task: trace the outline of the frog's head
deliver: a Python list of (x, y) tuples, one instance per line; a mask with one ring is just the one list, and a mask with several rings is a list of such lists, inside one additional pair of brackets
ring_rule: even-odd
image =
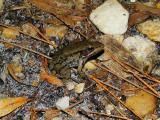
[(105, 46), (101, 43), (97, 41), (93, 41), (95, 42), (91, 42), (90, 44), (92, 48), (99, 48), (103, 49), (104, 47)]

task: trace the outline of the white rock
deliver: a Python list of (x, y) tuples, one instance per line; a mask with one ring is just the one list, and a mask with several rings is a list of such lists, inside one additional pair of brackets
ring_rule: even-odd
[(136, 2), (136, 0), (130, 0), (130, 2)]
[(127, 38), (123, 41), (122, 46), (126, 49), (135, 57), (137, 61), (137, 65), (141, 70), (142, 71), (150, 72), (154, 65), (157, 54), (158, 55), (155, 43), (146, 38), (142, 37), (138, 35), (137, 35), (133, 37), (129, 37)]
[(63, 110), (68, 108), (69, 106), (69, 98), (70, 97), (67, 96), (63, 97), (57, 100), (59, 101), (56, 102), (56, 106), (59, 110)]
[(82, 93), (84, 89), (85, 83), (80, 83), (76, 85), (75, 88), (75, 92), (80, 94), (81, 93)]
[(60, 117), (56, 117), (52, 118), (52, 120), (62, 120), (62, 118)]
[(74, 81), (70, 81), (66, 83), (66, 86), (68, 90), (73, 90), (75, 87), (76, 83)]
[(127, 10), (123, 8), (121, 4), (116, 0), (108, 0), (105, 2), (97, 8), (95, 10), (94, 9), (90, 15), (90, 19), (97, 27), (100, 31), (106, 34), (113, 34), (111, 35), (118, 34), (122, 34), (126, 32), (127, 31), (128, 23), (129, 14)]
[(109, 104), (105, 106), (105, 109), (110, 111), (114, 110), (114, 106), (111, 104)]

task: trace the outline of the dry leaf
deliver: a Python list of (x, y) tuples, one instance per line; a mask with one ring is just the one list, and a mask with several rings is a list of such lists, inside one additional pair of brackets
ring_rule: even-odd
[(8, 64), (8, 70), (10, 74), (16, 81), (20, 82), (20, 80), (15, 74), (15, 69), (13, 65), (14, 64)]
[(149, 13), (143, 12), (135, 12), (137, 13), (132, 13), (134, 14), (130, 15), (128, 24), (128, 28), (132, 27), (133, 26), (146, 20), (150, 15)]
[(50, 120), (59, 115), (60, 113), (60, 111), (56, 109), (49, 109), (45, 111), (45, 115), (44, 115), (46, 120)]
[(35, 27), (30, 23), (26, 23), (22, 25), (22, 28), (23, 32), (24, 32), (31, 35), (32, 36), (36, 37), (38, 33), (37, 32), (35, 29)]
[(71, 10), (61, 4), (62, 5), (58, 4), (57, 3), (55, 0), (54, 1), (52, 0), (44, 0), (46, 1), (42, 0), (28, 0), (29, 2), (33, 4), (37, 7), (47, 12), (57, 14), (71, 14)]
[(53, 85), (62, 86), (63, 86), (63, 82), (59, 79), (56, 77), (52, 75), (49, 75), (47, 72), (43, 71), (40, 73), (40, 77), (43, 81), (44, 80)]
[[(42, 10), (57, 16), (58, 17), (62, 20), (68, 25), (73, 26), (79, 21), (85, 19), (86, 16), (88, 16), (88, 13), (83, 11), (81, 11), (77, 9), (71, 9), (65, 6), (60, 6), (62, 5), (57, 4), (57, 1), (49, 0), (28, 0), (30, 3), (34, 5), (40, 9), (42, 9)], [(79, 16), (82, 18), (78, 18), (77, 20), (77, 16)]]
[(3, 28), (2, 34), (2, 38), (3, 37), (7, 39), (16, 39), (16, 37), (20, 35), (19, 31), (16, 31), (12, 29), (8, 28)]
[(4, 116), (8, 114), (13, 111), (19, 107), (23, 105), (29, 101), (30, 101), (30, 99), (23, 97), (18, 97), (14, 98), (9, 98), (1, 99), (0, 102), (0, 117)]
[(142, 12), (147, 12), (153, 15), (160, 16), (160, 9), (153, 7), (147, 6), (140, 3), (135, 3), (127, 5), (127, 8), (137, 11)]
[(156, 100), (157, 100), (154, 96), (147, 93), (143, 91), (139, 91), (135, 96), (128, 97), (126, 101), (126, 105), (136, 113), (140, 116), (142, 116), (142, 117), (150, 113), (153, 113), (154, 109), (155, 111), (156, 105)]
[(45, 28), (45, 32), (47, 37), (52, 38), (50, 37), (58, 36), (59, 38), (63, 38), (66, 33), (67, 33), (68, 29), (66, 26), (62, 25), (57, 25), (59, 26), (50, 26)]

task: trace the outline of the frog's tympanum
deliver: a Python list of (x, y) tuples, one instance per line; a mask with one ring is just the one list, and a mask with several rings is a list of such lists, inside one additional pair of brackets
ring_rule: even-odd
[(87, 61), (89, 59), (94, 56), (98, 55), (99, 53), (103, 52), (103, 47), (104, 47), (102, 43), (98, 42), (88, 41), (80, 41), (78, 42), (73, 42), (68, 45), (68, 46), (61, 48), (51, 56), (52, 58), (53, 59), (49, 61), (49, 67), (50, 71), (54, 74), (59, 74), (62, 78), (66, 79), (70, 79), (71, 75), (71, 68), (78, 68), (78, 70), (80, 73), (84, 65)]

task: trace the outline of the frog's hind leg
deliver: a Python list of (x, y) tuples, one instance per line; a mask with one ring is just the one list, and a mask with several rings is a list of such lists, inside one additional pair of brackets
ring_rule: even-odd
[(102, 51), (104, 50), (102, 48), (98, 48), (94, 50), (85, 57), (80, 58), (78, 68), (78, 72), (81, 72), (84, 65), (88, 60), (90, 58), (96, 55)]

